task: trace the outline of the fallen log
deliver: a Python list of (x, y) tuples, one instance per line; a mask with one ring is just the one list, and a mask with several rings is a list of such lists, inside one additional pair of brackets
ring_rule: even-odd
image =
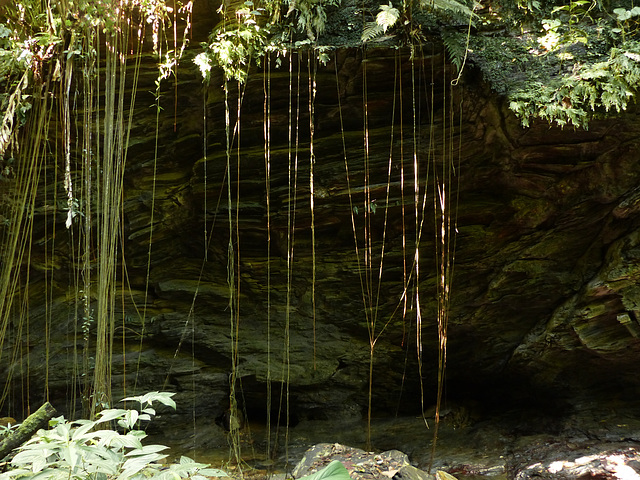
[(0, 442), (0, 460), (3, 460), (10, 452), (24, 443), (32, 437), (39, 429), (47, 426), (50, 419), (57, 413), (53, 406), (48, 401), (32, 414), (13, 432), (8, 435), (5, 439)]

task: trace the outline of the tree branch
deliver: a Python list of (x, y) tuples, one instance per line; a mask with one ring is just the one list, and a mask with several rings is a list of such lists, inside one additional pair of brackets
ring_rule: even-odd
[(4, 459), (12, 450), (18, 447), (30, 439), (37, 430), (46, 426), (51, 418), (57, 413), (53, 406), (48, 401), (34, 413), (29, 416), (19, 427), (6, 438), (0, 442), (0, 459)]

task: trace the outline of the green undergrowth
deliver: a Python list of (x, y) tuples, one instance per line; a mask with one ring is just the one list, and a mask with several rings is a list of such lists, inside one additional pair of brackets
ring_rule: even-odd
[[(635, 17), (636, 10), (615, 9), (616, 14), (597, 21), (591, 19), (585, 24), (571, 24), (565, 15), (564, 22), (556, 19), (543, 20), (539, 30), (519, 35), (482, 36), (476, 35), (469, 39), (469, 55), (472, 62), (481, 72), (483, 77), (496, 93), (507, 97), (510, 109), (517, 115), (524, 127), (529, 126), (534, 119), (541, 119), (551, 124), (587, 129), (591, 119), (602, 118), (625, 111), (635, 99), (640, 81), (640, 44), (637, 40), (637, 28), (627, 21)], [(634, 17), (628, 17), (632, 10)], [(626, 18), (626, 23), (619, 21)]]
[[(510, 108), (527, 128), (536, 118), (563, 127), (588, 128), (590, 120), (624, 112), (634, 100), (640, 80), (640, 7), (597, 0), (484, 2), (441, 0), (434, 2), (369, 2), (351, 11), (347, 0), (329, 2), (321, 12), (302, 7), (316, 4), (301, 0), (291, 3), (287, 14), (274, 21), (273, 5), (260, 11), (251, 1), (239, 3), (234, 23), (213, 33), (203, 53), (196, 59), (206, 80), (212, 65), (222, 66), (228, 78), (245, 81), (250, 63), (258, 60), (269, 51), (278, 51), (288, 46), (296, 48), (306, 46), (317, 49), (321, 61), (337, 38), (322, 37), (322, 32), (335, 32), (337, 22), (343, 31), (361, 30), (355, 43), (390, 48), (440, 40), (456, 72), (462, 71), (467, 63), (475, 65), (496, 94), (507, 97)], [(350, 20), (335, 13), (341, 10), (354, 17)], [(308, 22), (310, 17), (315, 18), (312, 28)], [(355, 17), (362, 18), (359, 26)]]
[(184, 456), (176, 463), (167, 466), (160, 463), (167, 455), (163, 453), (168, 447), (161, 445), (145, 445), (141, 442), (146, 438), (142, 425), (151, 420), (156, 413), (153, 403), (159, 403), (175, 409), (176, 405), (172, 399), (173, 393), (152, 392), (141, 396), (129, 397), (123, 400), (139, 404), (141, 409), (106, 409), (101, 411), (95, 420), (85, 419), (70, 421), (60, 416), (51, 420), (49, 429), (41, 429), (27, 442), (20, 447), (9, 463), (7, 470), (0, 474), (0, 480), (28, 479), (33, 480), (178, 480), (185, 478), (204, 480), (212, 476), (228, 476), (225, 472), (194, 461)]
[[(423, 45), (441, 43), (452, 65), (459, 72), (473, 64), (496, 93), (507, 97), (509, 106), (527, 127), (536, 118), (561, 126), (588, 128), (589, 120), (623, 112), (634, 101), (640, 79), (640, 8), (627, 0), (606, 1), (602, 0), (324, 0), (232, 0), (220, 3), (218, 11), (219, 24), (212, 26), (208, 41), (203, 43), (194, 60), (206, 82), (210, 81), (212, 68), (221, 69), (226, 79), (245, 83), (252, 67), (260, 64), (267, 55), (274, 60), (276, 69), (292, 49), (312, 50), (322, 64), (328, 62), (335, 47), (396, 48), (409, 46), (415, 54)], [(46, 78), (59, 83), (66, 63), (82, 65), (95, 53), (95, 45), (87, 40), (96, 25), (108, 32), (115, 29), (116, 19), (108, 1), (53, 2), (54, 7), (43, 8), (39, 0), (22, 0), (11, 7), (0, 8), (6, 19), (0, 23), (0, 105), (4, 112), (0, 126), (0, 154), (15, 140), (15, 132), (30, 118), (31, 90)], [(130, 11), (157, 23), (169, 22), (169, 10), (158, 0), (135, 0)], [(179, 54), (158, 61), (162, 79), (177, 65)], [(0, 163), (1, 172), (11, 167)]]

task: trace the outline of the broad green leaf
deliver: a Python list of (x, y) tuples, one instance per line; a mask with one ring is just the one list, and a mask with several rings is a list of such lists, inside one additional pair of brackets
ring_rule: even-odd
[(156, 453), (152, 453), (147, 455), (137, 456), (129, 459), (124, 463), (122, 472), (118, 478), (118, 480), (126, 480), (130, 477), (149, 465), (150, 463), (166, 458), (166, 455), (161, 455)]
[(135, 410), (129, 410), (125, 417), (132, 427), (134, 426), (137, 421), (139, 414), (139, 412)]
[(71, 425), (67, 423), (63, 423), (57, 425), (54, 429), (44, 433), (45, 435), (50, 438), (61, 441), (66, 442), (70, 440)]
[(163, 404), (171, 407), (175, 409), (176, 408), (176, 404), (172, 397), (176, 394), (173, 392), (154, 392), (154, 395), (151, 397), (153, 401), (157, 401)]
[(112, 446), (120, 448), (121, 447), (129, 448), (134, 449), (141, 449), (142, 445), (140, 437), (136, 435), (132, 435), (132, 432), (129, 432), (125, 435), (118, 435), (117, 438), (112, 440)]
[(88, 473), (95, 474), (102, 474), (108, 476), (114, 476), (118, 474), (120, 469), (121, 463), (111, 461), (107, 459), (101, 458), (94, 458), (86, 464), (85, 463), (85, 468)]
[(49, 427), (53, 428), (54, 427), (60, 423), (64, 423), (66, 421), (65, 420), (64, 416), (57, 416), (59, 417), (55, 417), (49, 420)]
[(61, 480), (69, 478), (69, 473), (63, 469), (59, 469), (47, 468), (33, 476), (31, 476), (29, 480), (56, 480), (60, 479)]
[(80, 460), (80, 456), (75, 443), (71, 442), (67, 447), (62, 449), (61, 454), (62, 457), (72, 470), (74, 470), (78, 464), (79, 460)]
[(128, 452), (125, 456), (146, 455), (146, 454), (160, 452), (170, 447), (159, 445), (146, 445), (141, 447), (142, 448)]
[(164, 470), (157, 475), (153, 477), (153, 480), (181, 480), (181, 478), (179, 474), (173, 470)]
[(32, 471), (35, 473), (42, 471), (47, 465), (47, 458), (43, 456), (42, 456), (34, 458), (32, 464)]
[(321, 470), (315, 473), (301, 478), (300, 480), (350, 480), (349, 474), (347, 470), (341, 462), (337, 460), (333, 460), (331, 463)]
[(624, 21), (632, 17), (631, 12), (623, 8), (617, 8), (613, 10), (613, 12), (616, 16), (618, 21)]
[(230, 476), (224, 471), (219, 469), (209, 468), (205, 468), (197, 471), (199, 472), (197, 473), (204, 475), (208, 477), (225, 477)]
[[(118, 432), (111, 430), (106, 430), (102, 429), (104, 430), (99, 430), (94, 432), (94, 437), (97, 441), (97, 444), (101, 446), (108, 446), (116, 439), (122, 437)], [(116, 442), (114, 445), (118, 445)]]
[(124, 416), (118, 421), (118, 425), (128, 430), (133, 429), (138, 418), (139, 414), (137, 410), (127, 410)]
[(8, 471), (1, 474), (0, 473), (0, 478), (4, 479), (8, 479), (12, 477), (17, 477), (29, 475), (32, 473), (30, 470), (22, 469), (13, 469)]
[[(151, 405), (155, 400), (163, 404), (171, 407), (175, 409), (176, 407), (175, 401), (171, 397), (176, 394), (173, 392), (161, 392), (153, 391), (155, 392), (150, 392), (141, 396), (129, 397), (123, 399), (122, 401), (136, 401), (143, 405)], [(231, 42), (229, 42), (232, 46)]]
[(86, 433), (91, 431), (95, 426), (95, 422), (88, 422), (74, 430), (71, 437), (72, 441), (76, 442), (81, 441), (92, 438), (96, 437), (96, 432), (92, 432), (88, 434)]
[(96, 422), (96, 424), (122, 418), (126, 414), (128, 410), (122, 409), (110, 409), (99, 412), (100, 418)]
[(41, 447), (36, 449), (31, 448), (22, 450), (16, 454), (12, 460), (12, 465), (28, 467), (34, 472), (40, 471), (46, 465), (46, 460), (52, 452), (49, 449)]

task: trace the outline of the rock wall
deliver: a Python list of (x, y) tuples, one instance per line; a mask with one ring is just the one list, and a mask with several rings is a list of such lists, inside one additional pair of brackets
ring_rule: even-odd
[[(472, 403), (480, 414), (526, 405), (559, 414), (582, 408), (634, 404), (640, 384), (634, 367), (640, 345), (639, 233), (640, 182), (639, 127), (635, 112), (593, 123), (589, 131), (562, 130), (539, 124), (525, 130), (470, 69), (459, 87), (449, 88), (453, 73), (435, 45), (413, 61), (405, 50), (344, 49), (333, 52), (327, 66), (315, 65), (314, 177), (315, 295), (313, 277), (309, 167), (309, 84), (307, 55), (290, 57), (273, 58), (267, 84), (262, 66), (241, 90), (240, 131), (235, 133), (230, 157), (231, 187), (228, 191), (224, 94), (219, 74), (204, 92), (189, 50), (178, 77), (176, 111), (172, 85), (165, 89), (158, 131), (158, 158), (155, 162), (155, 109), (149, 108), (155, 75), (152, 64), (144, 65), (129, 145), (124, 194), (123, 249), (118, 276), (125, 293), (116, 303), (118, 322), (112, 363), (114, 396), (154, 390), (175, 390), (181, 418), (221, 418), (227, 409), (233, 351), (237, 351), (242, 407), (253, 421), (265, 420), (270, 380), (274, 416), (285, 385), (289, 394), (291, 423), (318, 419), (341, 424), (366, 413), (370, 348), (368, 313), (376, 312), (373, 396), (374, 415), (419, 412), (422, 407), (416, 351), (416, 307), (411, 301), (402, 316), (404, 265), (411, 269), (416, 235), (413, 157), (415, 145), (419, 166), (420, 277), (424, 403), (434, 402), (437, 373), (437, 274), (433, 184), (443, 159), (455, 162), (455, 172), (446, 185), (452, 189), (455, 252), (447, 351), (447, 399)], [(12, 374), (9, 399), (0, 413), (20, 417), (29, 402), (33, 410), (47, 393), (58, 409), (69, 412), (80, 405), (82, 333), (75, 317), (73, 235), (64, 231), (65, 212), (52, 213), (42, 205), (37, 216), (29, 279), (29, 334), (12, 329), (2, 358), (9, 358), (14, 345), (23, 343), (22, 358), (0, 365), (0, 378)], [(365, 218), (372, 243), (375, 311), (364, 307), (362, 283)], [(237, 312), (229, 310), (229, 213), (232, 220), (235, 279), (239, 293)], [(269, 206), (265, 170), (264, 111), (270, 107)], [(229, 98), (232, 125), (236, 118), (238, 91), (231, 84)], [(367, 167), (372, 200), (366, 203), (363, 192)], [(385, 253), (380, 285), (377, 281), (381, 250)], [(55, 222), (57, 238), (44, 237)], [(50, 343), (41, 333), (48, 321)], [(360, 256), (355, 255), (354, 224)], [(293, 261), (287, 254), (293, 241)]]

